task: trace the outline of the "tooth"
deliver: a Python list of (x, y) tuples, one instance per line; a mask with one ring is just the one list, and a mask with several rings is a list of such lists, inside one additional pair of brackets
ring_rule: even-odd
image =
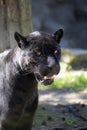
[(53, 79), (57, 76), (55, 75), (54, 75), (50, 77), (44, 76), (44, 80), (49, 79)]
[(46, 78), (48, 77), (44, 76), (44, 80), (48, 79)]
[(57, 77), (55, 76), (57, 75), (53, 75), (53, 78)]

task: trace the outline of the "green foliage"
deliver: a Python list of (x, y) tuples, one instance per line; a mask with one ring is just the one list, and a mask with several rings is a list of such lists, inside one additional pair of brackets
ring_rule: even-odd
[(63, 87), (68, 87), (76, 89), (83, 89), (87, 87), (87, 77), (86, 77), (83, 75), (78, 76), (70, 75), (66, 75), (63, 79), (63, 77), (58, 80), (57, 78), (53, 84), (53, 86), (58, 87), (56, 86)]
[(53, 89), (58, 88), (71, 88), (77, 90), (81, 90), (87, 87), (87, 76), (83, 74), (79, 75), (75, 75), (68, 73), (67, 73), (63, 76), (55, 79), (54, 83), (50, 85), (47, 87), (42, 86), (39, 88), (47, 88), (48, 89), (49, 88)]
[(72, 69), (71, 65), (68, 64), (63, 62), (60, 62), (60, 67), (62, 72), (71, 71)]
[(69, 126), (74, 126), (75, 122), (74, 120), (76, 119), (73, 120), (67, 119), (66, 118), (65, 123)]

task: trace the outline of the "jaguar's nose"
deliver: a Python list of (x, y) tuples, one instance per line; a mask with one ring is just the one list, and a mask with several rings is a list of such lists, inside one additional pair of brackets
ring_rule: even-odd
[(49, 70), (50, 73), (48, 74), (57, 75), (59, 73), (60, 69), (60, 65), (58, 64), (56, 65), (50, 66), (49, 68), (50, 72)]
[(54, 67), (56, 63), (54, 57), (50, 56), (48, 56), (47, 60), (48, 66), (50, 69), (54, 68)]
[(54, 57), (50, 56), (49, 56), (47, 60), (48, 62), (48, 66), (49, 72), (55, 74), (55, 75), (59, 73), (60, 69), (60, 67), (59, 63), (57, 63)]

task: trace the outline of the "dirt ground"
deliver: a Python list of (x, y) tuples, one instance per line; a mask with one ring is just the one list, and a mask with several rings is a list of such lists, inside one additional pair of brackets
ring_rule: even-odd
[(34, 120), (33, 130), (87, 130), (87, 89), (86, 89), (82, 91), (75, 91), (71, 89), (67, 88), (69, 89), (65, 89), (47, 90), (40, 90), (39, 93), (39, 104)]

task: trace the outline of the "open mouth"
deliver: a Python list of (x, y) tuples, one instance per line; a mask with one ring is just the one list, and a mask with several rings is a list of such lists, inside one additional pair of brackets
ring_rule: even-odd
[(50, 85), (54, 80), (55, 75), (51, 75), (53, 74), (46, 76), (41, 76), (40, 74), (36, 73), (35, 74), (36, 80), (42, 84), (46, 85)]

